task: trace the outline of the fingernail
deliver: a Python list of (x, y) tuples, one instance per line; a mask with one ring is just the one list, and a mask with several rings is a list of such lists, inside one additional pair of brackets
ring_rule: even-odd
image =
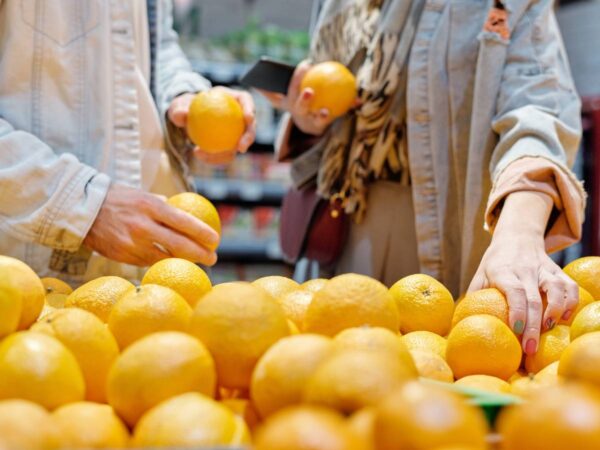
[(555, 322), (552, 318), (548, 318), (546, 322), (546, 328), (550, 330), (554, 328), (555, 324)]
[(526, 344), (526, 345), (525, 349), (527, 354), (530, 355), (534, 354), (537, 350), (537, 344), (536, 340), (532, 339), (529, 339)]
[(572, 314), (572, 311), (570, 310), (567, 311), (566, 310), (562, 317), (562, 319), (566, 321), (567, 319), (568, 321)]
[(521, 320), (517, 320), (514, 324), (514, 332), (517, 334), (522, 334), (524, 330), (524, 322)]
[(308, 91), (304, 91), (302, 94), (302, 98), (305, 100), (309, 99), (311, 96), (310, 92)]

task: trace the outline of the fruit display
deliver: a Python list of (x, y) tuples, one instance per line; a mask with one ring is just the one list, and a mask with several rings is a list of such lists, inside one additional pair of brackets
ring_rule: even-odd
[[(570, 322), (565, 321), (542, 333), (537, 354), (524, 356), (519, 340), (507, 324), (508, 305), (501, 291), (490, 289), (468, 293), (456, 304), (446, 288), (428, 275), (416, 274), (398, 281), (391, 289), (364, 275), (346, 274), (299, 284), (283, 276), (266, 276), (249, 283), (240, 281), (213, 285), (203, 269), (182, 259), (168, 258), (150, 267), (139, 287), (119, 277), (101, 277), (74, 289), (58, 279), (41, 279), (22, 262), (6, 256), (0, 258), (0, 450), (159, 448), (243, 448), (261, 450), (441, 450), (445, 449), (496, 450), (597, 450), (600, 446), (600, 305), (590, 292), (600, 292), (600, 281), (593, 276), (600, 265), (600, 257), (573, 263), (564, 270), (585, 283), (582, 306)], [(493, 421), (484, 406), (495, 400), (504, 407)]]

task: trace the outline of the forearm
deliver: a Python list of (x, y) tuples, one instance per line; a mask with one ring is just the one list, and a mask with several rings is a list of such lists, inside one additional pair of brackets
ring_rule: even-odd
[(532, 191), (518, 191), (507, 196), (505, 200), (494, 232), (493, 239), (501, 239), (508, 236), (516, 237), (525, 235), (530, 238), (539, 239), (539, 243), (543, 245), (544, 237), (550, 215), (553, 208), (553, 199), (548, 195), (540, 192)]

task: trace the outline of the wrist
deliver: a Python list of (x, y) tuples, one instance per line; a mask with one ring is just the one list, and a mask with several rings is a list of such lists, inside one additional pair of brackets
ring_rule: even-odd
[(504, 203), (498, 222), (494, 231), (494, 239), (501, 239), (507, 238), (512, 240), (524, 237), (528, 239), (537, 240), (543, 243), (548, 220), (553, 207), (553, 199), (548, 195), (543, 193), (531, 191), (520, 191), (508, 195)]

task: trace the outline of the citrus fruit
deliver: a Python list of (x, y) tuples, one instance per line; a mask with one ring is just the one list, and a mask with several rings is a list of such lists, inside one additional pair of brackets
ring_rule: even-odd
[(400, 315), (400, 329), (403, 334), (411, 332), (424, 330), (433, 332), (442, 336), (446, 335), (450, 329), (454, 310), (454, 300), (450, 292), (438, 281), (432, 277), (422, 274), (415, 274), (403, 278), (397, 282), (390, 288), (390, 292), (394, 299)]
[(187, 260), (178, 258), (167, 258), (156, 263), (149, 268), (142, 279), (141, 285), (152, 284), (168, 287), (173, 290), (183, 297), (191, 307), (194, 307), (201, 297), (209, 291), (212, 287), (211, 281), (205, 272), (195, 264)]
[(45, 334), (29, 331), (13, 333), (0, 343), (0, 399), (19, 398), (35, 402), (50, 410), (54, 409), (64, 404), (83, 400), (85, 395), (85, 385), (82, 373), (74, 356), (59, 340)]
[(447, 340), (447, 346), (446, 359), (456, 378), (460, 379), (468, 375), (484, 374), (494, 376), (506, 380), (516, 372), (520, 365), (522, 353), (520, 344), (516, 337), (506, 324), (496, 317), (488, 315), (474, 315), (464, 319), (453, 328)]
[(215, 286), (195, 307), (190, 328), (191, 332), (203, 342), (214, 357), (220, 386), (231, 388), (248, 388), (253, 370), (258, 360), (271, 345), (290, 334), (287, 320), (281, 308), (271, 296), (261, 289), (247, 283), (235, 282)]
[(116, 301), (121, 298), (125, 294), (135, 290), (135, 286), (128, 281), (122, 278), (114, 276), (104, 276), (85, 283), (70, 294), (66, 300), (64, 306), (67, 307), (77, 307), (88, 311), (99, 317), (103, 322), (107, 322), (111, 310)]
[(509, 315), (508, 305), (505, 296), (498, 290), (494, 288), (489, 288), (468, 293), (456, 306), (452, 321), (452, 327), (463, 319), (469, 316), (481, 314), (487, 314), (492, 315), (498, 318), (508, 325)]
[(427, 331), (415, 331), (402, 336), (402, 341), (409, 350), (416, 350), (426, 352), (431, 352), (436, 354), (444, 359), (446, 358), (446, 353), (447, 343), (446, 339), (437, 334)]
[(397, 331), (399, 327), (399, 320), (396, 306), (386, 287), (379, 282), (367, 276), (355, 274), (346, 274), (337, 276), (328, 281), (324, 288), (316, 293), (306, 313), (304, 331), (333, 336), (345, 329), (365, 325), (387, 328), (393, 331)]
[(192, 310), (188, 303), (181, 296), (171, 289), (159, 285), (147, 284), (125, 294), (113, 307), (108, 322), (109, 329), (115, 337), (122, 350), (143, 337), (152, 333), (163, 331), (187, 331), (191, 318)]
[(16, 331), (19, 325), (22, 308), (22, 298), (21, 294), (10, 279), (8, 275), (0, 272), (0, 339)]
[(58, 448), (60, 442), (57, 428), (50, 415), (46, 410), (39, 405), (25, 400), (4, 400), (0, 402), (0, 449), (5, 450), (53, 450)]
[(226, 152), (236, 150), (240, 139), (245, 131), (245, 122), (242, 108), (236, 99), (229, 94), (220, 90), (214, 89), (198, 93), (193, 99), (188, 113), (186, 129), (190, 140), (205, 152), (213, 153)]
[(410, 353), (415, 364), (420, 377), (451, 383), (455, 380), (451, 369), (445, 360), (437, 354), (430, 352), (425, 352), (417, 350), (411, 350)]
[(570, 331), (568, 326), (564, 325), (558, 325), (552, 329), (542, 333), (539, 340), (538, 349), (536, 353), (532, 355), (526, 355), (525, 360), (525, 367), (528, 373), (537, 373), (545, 367), (554, 362), (559, 360), (563, 352), (570, 343), (570, 339), (569, 335)]
[(221, 404), (229, 409), (237, 416), (242, 418), (250, 431), (251, 432), (259, 425), (260, 421), (259, 415), (251, 401), (247, 399), (235, 398), (230, 399), (225, 399), (220, 401)]
[(103, 322), (90, 312), (76, 308), (70, 308), (55, 311), (46, 316), (32, 327), (30, 330), (47, 334), (56, 338), (71, 352), (77, 361), (82, 372), (86, 386), (86, 400), (100, 402), (106, 402), (106, 382), (109, 370), (119, 354), (117, 343), (112, 335)]
[(584, 385), (566, 384), (543, 390), (529, 397), (527, 402), (522, 404), (513, 406), (502, 412), (498, 420), (498, 429), (503, 441), (502, 449), (511, 450), (562, 450), (566, 449), (593, 450), (600, 448), (600, 393), (595, 389)]
[(216, 380), (214, 365), (211, 355), (197, 339), (180, 332), (162, 332), (149, 335), (132, 344), (119, 356), (110, 370), (107, 385), (108, 402), (128, 425), (133, 426), (146, 411), (168, 398), (187, 392), (197, 392), (210, 396), (214, 396)]
[(470, 375), (460, 379), (455, 382), (455, 385), (468, 388), (494, 393), (507, 394), (511, 392), (511, 385), (504, 380), (493, 376), (485, 375)]
[(580, 380), (593, 383), (600, 387), (600, 331), (584, 334), (570, 343), (561, 356), (558, 368), (558, 375), (568, 379)]
[(290, 335), (296, 335), (300, 334), (300, 331), (298, 327), (294, 322), (289, 319), (287, 319), (288, 326)]
[(276, 343), (260, 358), (253, 372), (250, 390), (252, 400), (260, 416), (264, 418), (287, 406), (300, 403), (304, 386), (316, 369), (333, 351), (332, 339), (318, 335), (305, 334), (285, 338)]
[(322, 278), (318, 278), (316, 279), (308, 280), (300, 285), (300, 288), (303, 289), (316, 293), (324, 287), (328, 281), (328, 280)]
[(365, 449), (372, 450), (374, 449), (374, 442), (375, 440), (374, 431), (376, 412), (375, 407), (367, 407), (356, 412), (349, 417), (347, 423), (351, 430), (365, 442)]
[(399, 450), (403, 449), (426, 450), (443, 445), (462, 445), (471, 446), (481, 449), (485, 448), (487, 425), (482, 412), (474, 406), (467, 403), (463, 397), (438, 387), (425, 385), (416, 381), (406, 383), (389, 395), (377, 408), (374, 432), (377, 450)]
[(176, 448), (188, 447), (199, 448), (234, 446), (248, 445), (250, 440), (248, 430), (242, 418), (235, 415), (231, 410), (206, 396), (194, 392), (180, 395), (161, 402), (144, 414), (135, 428), (132, 443), (135, 448), (157, 448), (161, 447)]
[(300, 88), (301, 92), (308, 88), (312, 89), (314, 95), (310, 103), (309, 108), (311, 112), (318, 112), (322, 109), (328, 109), (331, 117), (335, 118), (346, 114), (353, 106), (357, 96), (356, 80), (353, 74), (343, 65), (334, 61), (327, 61), (315, 65), (308, 70), (301, 82)]
[[(168, 199), (167, 203), (172, 206), (182, 210), (190, 214), (205, 223), (220, 235), (221, 235), (221, 221), (217, 210), (213, 204), (206, 198), (198, 194), (190, 192), (183, 193), (177, 194)], [(207, 247), (211, 250), (216, 250), (219, 244), (216, 244), (211, 247)]]
[(414, 365), (405, 364), (392, 354), (387, 352), (370, 352), (362, 350), (344, 350), (336, 353), (319, 365), (316, 370), (310, 377), (304, 389), (303, 398), (305, 402), (335, 409), (343, 413), (352, 413), (362, 408), (376, 404), (388, 395), (391, 390), (410, 379), (416, 378), (417, 372)]
[(592, 296), (594, 300), (600, 299), (600, 257), (596, 256), (591, 256), (587, 257), (583, 257), (573, 261), (564, 267), (563, 271), (581, 287), (587, 291)]
[(116, 415), (111, 406), (88, 402), (78, 402), (65, 405), (55, 410), (52, 416), (60, 434), (63, 447), (75, 449), (103, 449), (107, 448), (114, 449), (124, 448), (128, 446), (129, 436), (128, 430), (123, 423)]
[(57, 308), (50, 306), (45, 300), (44, 306), (37, 320), (38, 323), (40, 321), (49, 314), (53, 312), (58, 310)]
[(42, 283), (39, 278), (29, 266), (22, 262), (14, 258), (0, 255), (0, 274), (7, 277), (13, 286), (21, 295), (21, 313), (18, 328), (18, 330), (25, 330), (34, 323), (39, 316), (44, 306), (45, 291)]
[(314, 296), (314, 293), (310, 291), (302, 289), (298, 289), (290, 292), (276, 299), (283, 310), (287, 318), (293, 322), (299, 329), (303, 329), (306, 312)]
[(561, 319), (557, 324), (567, 325), (571, 325), (575, 318), (584, 307), (595, 301), (591, 294), (584, 289), (579, 286), (579, 302), (576, 309), (571, 315), (568, 320)]
[(73, 290), (69, 284), (59, 279), (51, 277), (45, 277), (40, 279), (46, 291), (46, 295), (53, 294), (62, 294), (67, 295), (72, 294)]
[(328, 409), (312, 406), (300, 406), (285, 409), (267, 419), (263, 426), (258, 429), (255, 440), (254, 450), (365, 450), (363, 441), (350, 428), (342, 416)]
[(572, 322), (570, 330), (570, 337), (572, 341), (585, 334), (596, 331), (600, 331), (600, 301), (596, 301), (584, 307), (577, 315)]
[(46, 304), (56, 309), (63, 308), (65, 307), (66, 299), (68, 298), (68, 294), (58, 293), (49, 293), (51, 294), (47, 294), (45, 300)]
[(278, 299), (296, 290), (300, 289), (300, 285), (292, 279), (281, 276), (266, 276), (258, 279), (251, 283), (251, 284), (264, 290), (272, 296), (273, 298)]

